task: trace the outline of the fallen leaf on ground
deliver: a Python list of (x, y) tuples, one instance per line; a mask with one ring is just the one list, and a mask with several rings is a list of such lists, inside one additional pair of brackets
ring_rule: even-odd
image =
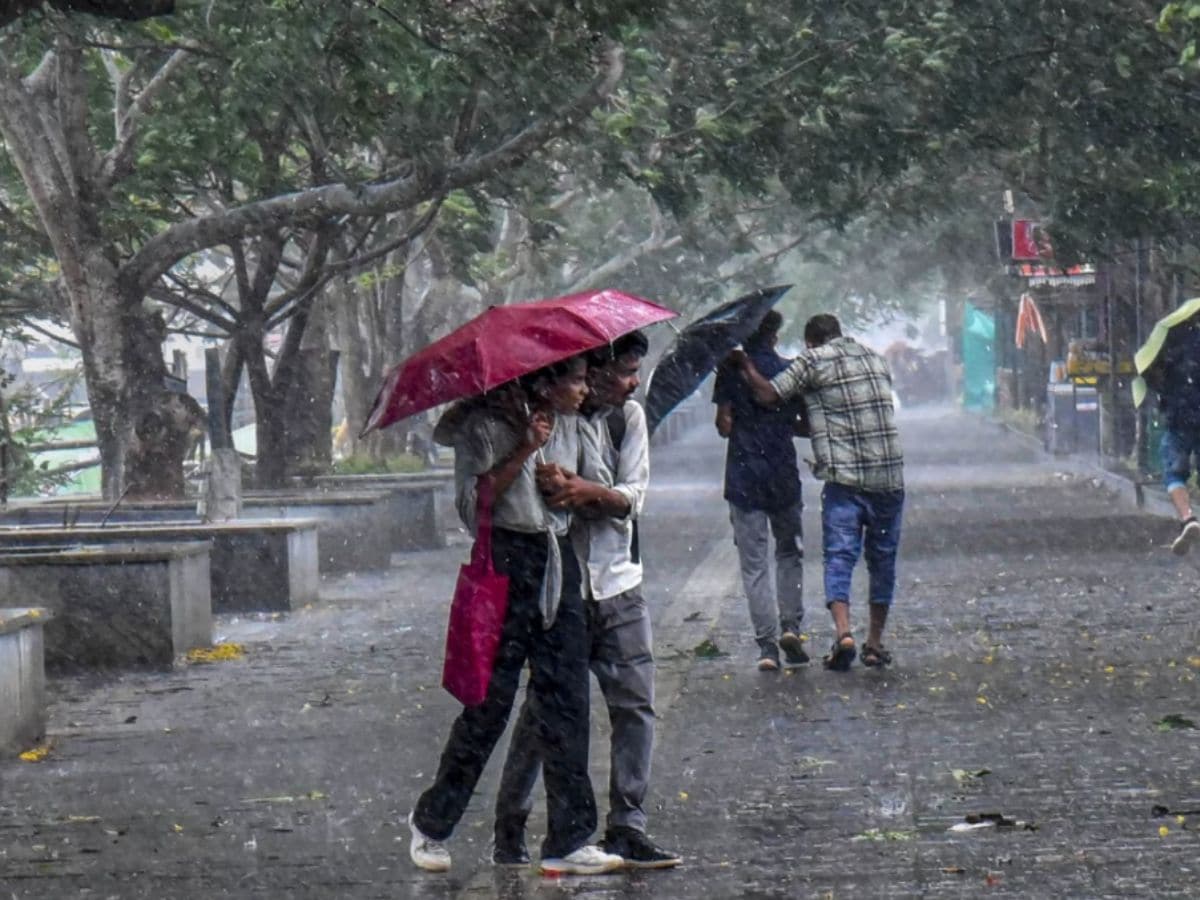
[(1180, 714), (1173, 713), (1165, 716), (1156, 722), (1157, 729), (1162, 732), (1184, 729), (1195, 729), (1196, 725), (1194, 721)]
[(718, 658), (727, 655), (710, 639), (706, 639), (694, 648), (693, 652), (696, 657), (706, 659)]
[(186, 656), (188, 661), (194, 663), (208, 663), (235, 660), (244, 657), (245, 649), (243, 645), (231, 642), (222, 642), (210, 648), (195, 648), (189, 651)]
[(40, 762), (47, 758), (50, 753), (52, 748), (50, 744), (45, 744), (19, 754), (19, 759), (25, 762)]
[(952, 770), (952, 774), (955, 779), (961, 783), (976, 779), (980, 779), (990, 774), (990, 770), (985, 768), (974, 770), (968, 770), (956, 768)]

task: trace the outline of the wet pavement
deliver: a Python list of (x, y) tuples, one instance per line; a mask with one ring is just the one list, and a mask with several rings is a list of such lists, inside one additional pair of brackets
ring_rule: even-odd
[[(759, 674), (719, 482), (723, 447), (707, 427), (654, 452), (654, 485), (641, 532), (659, 656), (660, 727), (650, 811), (652, 836), (687, 857), (679, 870), (560, 880), (492, 868), (487, 860), (498, 753), (450, 846), (455, 864), (448, 876), (418, 874), (408, 861), (404, 816), (429, 780), (456, 705), (438, 686), (446, 606), (466, 540), (444, 551), (397, 555), (390, 571), (325, 580), (320, 603), (283, 617), (219, 619), (220, 637), (246, 646), (244, 658), (116, 679), (54, 680), (49, 756), (39, 764), (0, 759), (0, 898), (423, 897), (763, 898), (768, 897), (1179, 897), (1200, 895), (1200, 750), (1196, 605), (1200, 556), (1179, 560), (1168, 551), (1174, 525), (1124, 506), (1101, 482), (1057, 466), (1030, 445), (989, 422), (942, 411), (911, 410), (901, 423), (910, 480), (898, 595), (889, 634), (895, 667), (836, 674), (812, 667)], [(832, 638), (820, 596), (818, 484), (805, 480), (810, 652), (818, 657)], [(597, 713), (593, 765), (602, 812), (605, 800), (604, 714)], [(720, 649), (715, 659), (692, 652), (706, 638)], [(532, 822), (534, 847), (545, 819)]]

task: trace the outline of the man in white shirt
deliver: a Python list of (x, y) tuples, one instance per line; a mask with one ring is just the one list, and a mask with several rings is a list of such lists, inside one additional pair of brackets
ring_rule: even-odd
[[(635, 332), (594, 353), (589, 360), (589, 395), (581, 412), (585, 427), (591, 427), (601, 448), (602, 463), (595, 472), (570, 473), (557, 466), (539, 467), (539, 483), (551, 508), (569, 508), (577, 513), (571, 535), (582, 569), (591, 645), (590, 664), (605, 698), (611, 725), (609, 809), (603, 847), (636, 868), (668, 868), (681, 863), (680, 856), (657, 846), (646, 836), (645, 798), (650, 774), (654, 727), (654, 666), (650, 616), (640, 588), (643, 576), (636, 527), (649, 479), (649, 437), (643, 408), (630, 398), (639, 384), (638, 370), (649, 346), (644, 336)], [(502, 865), (523, 865), (529, 861), (523, 835), (542, 758), (531, 726), (540, 712), (527, 697), (515, 726), (497, 798), (493, 862)]]

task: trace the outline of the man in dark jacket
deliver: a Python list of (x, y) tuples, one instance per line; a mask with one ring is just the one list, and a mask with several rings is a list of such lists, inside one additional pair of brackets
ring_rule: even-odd
[[(718, 372), (712, 401), (717, 405), (716, 426), (719, 434), (728, 440), (723, 497), (728, 501), (743, 582), (759, 652), (758, 669), (773, 672), (780, 668), (780, 648), (791, 666), (809, 662), (799, 632), (803, 613), (803, 557), (801, 515), (801, 487), (794, 439), (802, 403), (792, 402), (765, 407), (755, 402), (751, 389), (736, 369), (725, 365)], [(758, 370), (771, 377), (785, 370), (790, 362), (774, 351), (783, 321), (779, 313), (771, 310), (743, 347)], [(775, 539), (776, 580), (773, 588), (769, 579), (768, 531)]]
[(824, 661), (827, 668), (845, 672), (858, 654), (849, 619), (851, 575), (861, 555), (866, 557), (869, 574), (869, 629), (861, 660), (867, 666), (883, 666), (891, 663), (891, 654), (883, 648), (882, 636), (893, 599), (904, 496), (903, 457), (894, 418), (890, 370), (883, 358), (850, 337), (843, 336), (836, 316), (821, 313), (805, 323), (806, 350), (776, 375), (760, 370), (751, 353), (733, 354), (757, 401), (769, 407), (803, 393), (810, 417), (815, 477), (825, 482), (822, 492), (823, 557), (826, 604), (834, 621), (835, 641)]

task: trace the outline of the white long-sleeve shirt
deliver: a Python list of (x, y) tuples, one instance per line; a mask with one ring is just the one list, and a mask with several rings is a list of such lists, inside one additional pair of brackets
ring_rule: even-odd
[(629, 502), (630, 510), (628, 516), (590, 519), (578, 515), (574, 517), (571, 533), (574, 547), (585, 572), (585, 595), (593, 599), (606, 599), (641, 585), (643, 577), (642, 563), (632, 558), (631, 547), (634, 521), (641, 515), (649, 480), (649, 435), (644, 411), (640, 404), (631, 400), (624, 404), (625, 431), (619, 450), (614, 447), (606, 419), (612, 410), (606, 408), (582, 419), (581, 426), (590, 429), (600, 452), (600, 464), (591, 472), (586, 466), (581, 476), (614, 489)]

